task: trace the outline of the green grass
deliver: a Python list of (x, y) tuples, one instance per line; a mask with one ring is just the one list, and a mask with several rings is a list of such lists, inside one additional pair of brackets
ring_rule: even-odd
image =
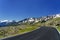
[[(0, 28), (0, 29), (2, 29), (2, 32), (4, 30), (6, 33), (5, 34), (9, 34), (7, 36), (0, 35), (0, 38), (8, 37), (8, 36), (15, 36), (15, 35), (27, 33), (26, 32), (29, 32), (37, 29), (37, 28), (39, 28), (40, 25), (39, 25), (39, 23), (33, 25), (30, 25), (30, 24), (18, 25), (18, 26), (9, 26), (9, 27), (3, 27), (3, 28)], [(16, 33), (15, 31), (17, 31)], [(6, 31), (5, 30), (6, 30)], [(14, 32), (15, 32), (15, 33)]]
[(60, 27), (57, 27), (57, 29), (60, 33)]

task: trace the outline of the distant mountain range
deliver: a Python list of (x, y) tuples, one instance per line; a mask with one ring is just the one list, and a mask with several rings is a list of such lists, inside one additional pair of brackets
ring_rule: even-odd
[(0, 27), (7, 26), (14, 25), (15, 24), (16, 26), (17, 22), (14, 20), (0, 20)]
[(14, 20), (0, 20), (0, 26), (14, 25), (24, 23), (36, 23), (40, 21), (49, 21), (47, 20), (55, 18), (60, 17), (60, 14), (56, 14), (54, 15), (45, 16), (37, 18), (31, 17), (33, 18), (28, 18), (21, 20), (17, 22)]

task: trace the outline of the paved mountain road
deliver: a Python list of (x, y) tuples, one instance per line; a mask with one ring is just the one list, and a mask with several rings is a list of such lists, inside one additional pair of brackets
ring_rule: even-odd
[(53, 28), (43, 27), (42, 27), (38, 29), (28, 33), (21, 35), (19, 35), (12, 37), (4, 39), (1, 40), (59, 40), (59, 33), (57, 32), (58, 31)]

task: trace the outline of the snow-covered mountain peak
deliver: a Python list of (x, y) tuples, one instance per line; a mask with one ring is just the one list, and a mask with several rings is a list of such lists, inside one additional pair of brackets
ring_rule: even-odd
[(1, 24), (3, 22), (12, 22), (12, 20), (0, 20)]

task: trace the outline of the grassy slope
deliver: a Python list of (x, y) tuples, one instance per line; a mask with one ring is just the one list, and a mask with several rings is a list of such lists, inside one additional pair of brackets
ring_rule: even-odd
[[(27, 32), (29, 32), (37, 29), (37, 28), (39, 28), (40, 25), (40, 23), (36, 23), (37, 24), (31, 25), (27, 23), (27, 24), (24, 24), (24, 25), (18, 25), (18, 26), (9, 26), (9, 27), (0, 28), (0, 30), (2, 30), (2, 31), (0, 31), (0, 38), (7, 37), (7, 36), (10, 36), (13, 35), (14, 36), (18, 34), (23, 34)], [(5, 37), (3, 33), (4, 33), (4, 31), (6, 32), (5, 34), (8, 34)], [(4, 30), (4, 31), (3, 31)], [(6, 31), (5, 30), (6, 30)], [(2, 31), (3, 31), (3, 32)], [(16, 32), (17, 31), (17, 32)]]

